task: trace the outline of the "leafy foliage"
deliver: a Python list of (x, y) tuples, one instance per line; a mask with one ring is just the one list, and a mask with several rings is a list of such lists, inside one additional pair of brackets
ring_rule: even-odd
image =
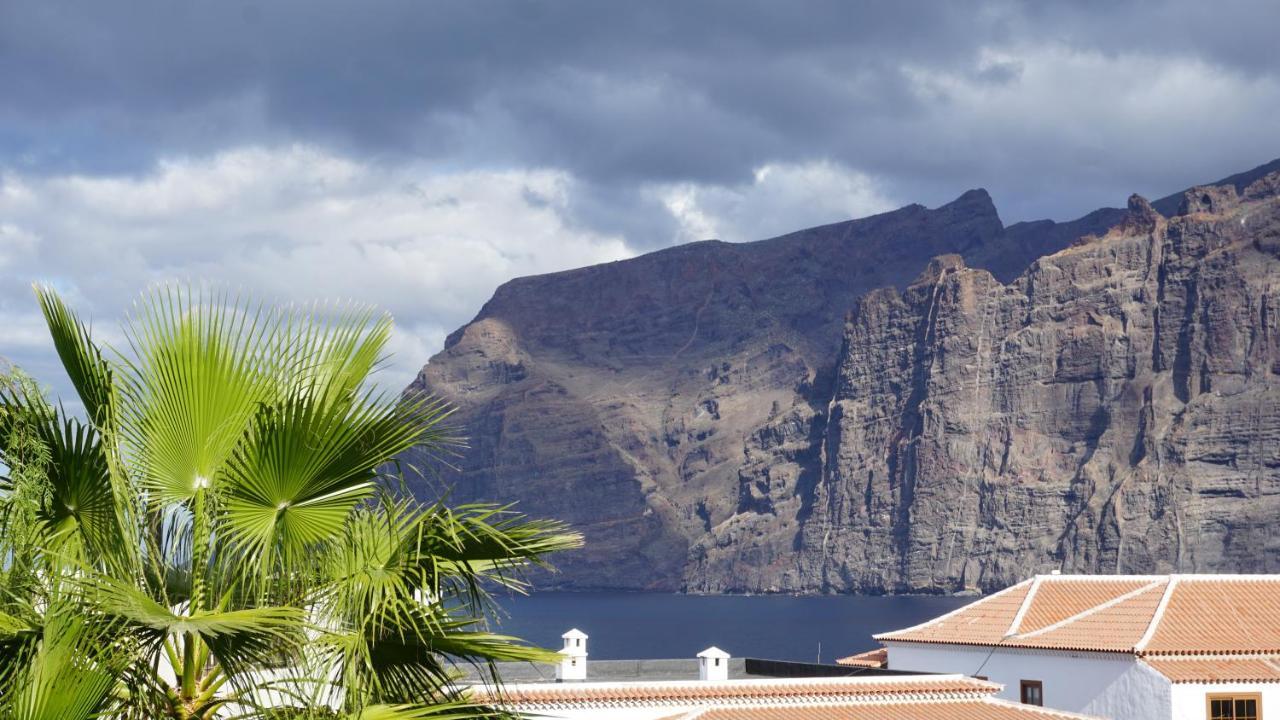
[(413, 446), (444, 454), (460, 442), (448, 432), (449, 407), (426, 398), (391, 398), (368, 387), (391, 333), (391, 319), (362, 307), (275, 308), (189, 287), (161, 286), (144, 295), (126, 324), (124, 351), (97, 346), (90, 331), (53, 291), (37, 287), (36, 296), (86, 417), (79, 419), (47, 401), (34, 382), (19, 373), (0, 379), (0, 598), (0, 718), (339, 718), (381, 720), (501, 717), (500, 712), (471, 704), (457, 681), (463, 663), (489, 674), (500, 660), (551, 660), (554, 654), (486, 630), (484, 620), (494, 586), (524, 591), (523, 570), (581, 539), (557, 523), (529, 520), (505, 507), (424, 505), (405, 492), (395, 459)]

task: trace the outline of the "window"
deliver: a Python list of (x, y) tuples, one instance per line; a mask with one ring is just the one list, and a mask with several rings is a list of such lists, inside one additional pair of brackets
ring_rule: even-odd
[(1256, 693), (1250, 694), (1217, 694), (1207, 695), (1207, 707), (1209, 720), (1258, 720), (1262, 718), (1261, 695)]
[(1043, 685), (1041, 681), (1021, 680), (1021, 702), (1030, 705), (1043, 706)]

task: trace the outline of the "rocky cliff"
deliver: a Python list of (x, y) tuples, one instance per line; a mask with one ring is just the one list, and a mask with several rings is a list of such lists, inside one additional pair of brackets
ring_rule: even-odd
[[(1072, 223), (1002, 225), (986, 192), (973, 191), (934, 211), (919, 206), (750, 244), (695, 243), (616, 263), (509, 282), (428, 364), (407, 392), (429, 392), (453, 402), (470, 447), (437, 474), (419, 479), (419, 493), (432, 497), (452, 485), (452, 500), (515, 500), (526, 513), (565, 519), (586, 533), (587, 549), (559, 559), (562, 573), (545, 581), (556, 586), (707, 591), (933, 591), (995, 587), (1035, 570), (1264, 569), (1276, 564), (1264, 519), (1279, 509), (1270, 499), (1280, 476), (1280, 408), (1272, 383), (1280, 364), (1276, 343), (1276, 176), (1249, 184), (1242, 197), (1232, 183), (1179, 196), (1182, 214), (1167, 219), (1138, 199), (1126, 210), (1101, 210)], [(921, 275), (922, 258), (938, 256)]]

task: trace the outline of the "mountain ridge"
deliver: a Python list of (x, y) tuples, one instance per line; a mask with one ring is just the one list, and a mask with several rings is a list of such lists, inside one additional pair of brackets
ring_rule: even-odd
[(454, 500), (518, 501), (525, 513), (563, 518), (586, 532), (588, 549), (561, 558), (562, 573), (539, 581), (555, 587), (714, 591), (941, 591), (957, 585), (954, 577), (939, 583), (901, 582), (890, 573), (830, 581), (830, 561), (807, 540), (821, 493), (831, 492), (829, 415), (839, 384), (846, 315), (877, 287), (912, 287), (930, 256), (961, 255), (965, 267), (985, 269), (1003, 285), (1014, 281), (1040, 257), (1072, 246), (1081, 236), (1101, 236), (1134, 216), (1134, 211), (1105, 208), (1065, 223), (1038, 221), (1004, 226), (988, 193), (973, 189), (933, 211), (918, 205), (748, 243), (698, 242), (612, 263), (505, 282), (472, 322), (456, 331), (405, 392), (435, 394), (455, 404), (471, 446), (438, 477), (416, 479), (418, 493), (436, 497), (451, 483)]

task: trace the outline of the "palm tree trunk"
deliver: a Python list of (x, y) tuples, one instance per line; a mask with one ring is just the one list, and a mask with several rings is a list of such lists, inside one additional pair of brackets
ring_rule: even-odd
[[(187, 615), (193, 615), (203, 609), (205, 604), (205, 573), (208, 562), (209, 529), (206, 516), (205, 505), (206, 489), (198, 488), (193, 501), (193, 523), (191, 573), (191, 594), (188, 604)], [(184, 703), (195, 698), (197, 681), (201, 673), (201, 654), (197, 653), (198, 638), (192, 633), (185, 633), (183, 643), (183, 666), (181, 674), (181, 693)]]

